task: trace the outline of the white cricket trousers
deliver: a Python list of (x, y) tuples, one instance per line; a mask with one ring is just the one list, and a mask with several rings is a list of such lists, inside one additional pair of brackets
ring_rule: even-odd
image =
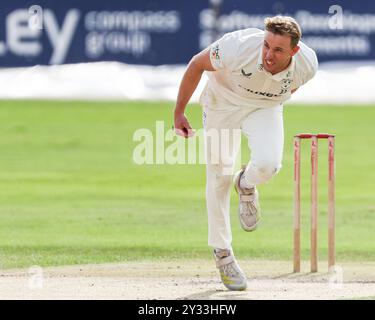
[(214, 248), (231, 249), (232, 235), (230, 221), (230, 196), (233, 185), (232, 181), (237, 154), (241, 143), (241, 134), (247, 138), (249, 148), (251, 152), (251, 159), (247, 165), (245, 172), (245, 179), (248, 186), (252, 186), (268, 182), (281, 168), (284, 139), (283, 118), (283, 105), (270, 108), (253, 108), (227, 107), (219, 109), (211, 109), (207, 105), (203, 107), (203, 121), (205, 136), (206, 174), (206, 197), (208, 216), (208, 244)]

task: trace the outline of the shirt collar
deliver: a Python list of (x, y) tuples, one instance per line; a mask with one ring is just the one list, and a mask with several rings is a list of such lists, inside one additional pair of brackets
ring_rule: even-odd
[(264, 69), (264, 67), (262, 59), (262, 49), (261, 47), (260, 52), (258, 57), (257, 66), (257, 71), (265, 73), (268, 76), (274, 80), (279, 81), (280, 81), (287, 78), (291, 78), (293, 77), (293, 73), (295, 66), (295, 58), (296, 57), (292, 56), (291, 61), (288, 67), (284, 70), (278, 73), (273, 75), (269, 72)]

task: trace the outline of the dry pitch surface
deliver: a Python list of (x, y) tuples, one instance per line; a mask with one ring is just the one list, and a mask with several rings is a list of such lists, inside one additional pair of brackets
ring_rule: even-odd
[(205, 260), (178, 261), (174, 260), (163, 262), (132, 262), (120, 264), (110, 264), (54, 267), (41, 269), (44, 274), (36, 273), (30, 269), (22, 269), (0, 271), (0, 299), (124, 299), (128, 300), (145, 299), (181, 299), (185, 300), (196, 299), (312, 299), (375, 299), (375, 262), (367, 263), (339, 263), (335, 274), (327, 273), (327, 266), (324, 262), (319, 265), (321, 272), (314, 274), (308, 273), (309, 267), (307, 262), (302, 264), (302, 271), (299, 275), (291, 273), (291, 263), (284, 261), (251, 261), (245, 260), (239, 261), (248, 276), (248, 290), (241, 292), (231, 292), (226, 290), (220, 282), (217, 271), (212, 261)]

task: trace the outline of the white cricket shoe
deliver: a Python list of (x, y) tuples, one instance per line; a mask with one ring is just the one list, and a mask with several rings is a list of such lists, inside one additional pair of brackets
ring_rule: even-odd
[(232, 250), (224, 249), (214, 249), (214, 257), (216, 262), (216, 266), (219, 270), (222, 282), (227, 289), (235, 291), (241, 291), (246, 290), (247, 285), (247, 281), (246, 276), (239, 266), (233, 254)]
[(251, 188), (249, 189), (241, 188), (240, 183), (242, 178), (244, 178), (243, 174), (245, 170), (244, 168), (235, 174), (233, 183), (236, 191), (239, 197), (238, 215), (242, 228), (246, 231), (253, 231), (257, 228), (260, 217), (260, 212), (259, 197), (258, 192), (256, 187)]

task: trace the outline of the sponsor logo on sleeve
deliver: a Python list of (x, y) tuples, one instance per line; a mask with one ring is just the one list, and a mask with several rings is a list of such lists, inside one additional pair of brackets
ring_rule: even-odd
[(220, 55), (219, 53), (220, 49), (219, 51), (219, 46), (217, 43), (212, 49), (212, 58), (216, 60), (220, 60)]

